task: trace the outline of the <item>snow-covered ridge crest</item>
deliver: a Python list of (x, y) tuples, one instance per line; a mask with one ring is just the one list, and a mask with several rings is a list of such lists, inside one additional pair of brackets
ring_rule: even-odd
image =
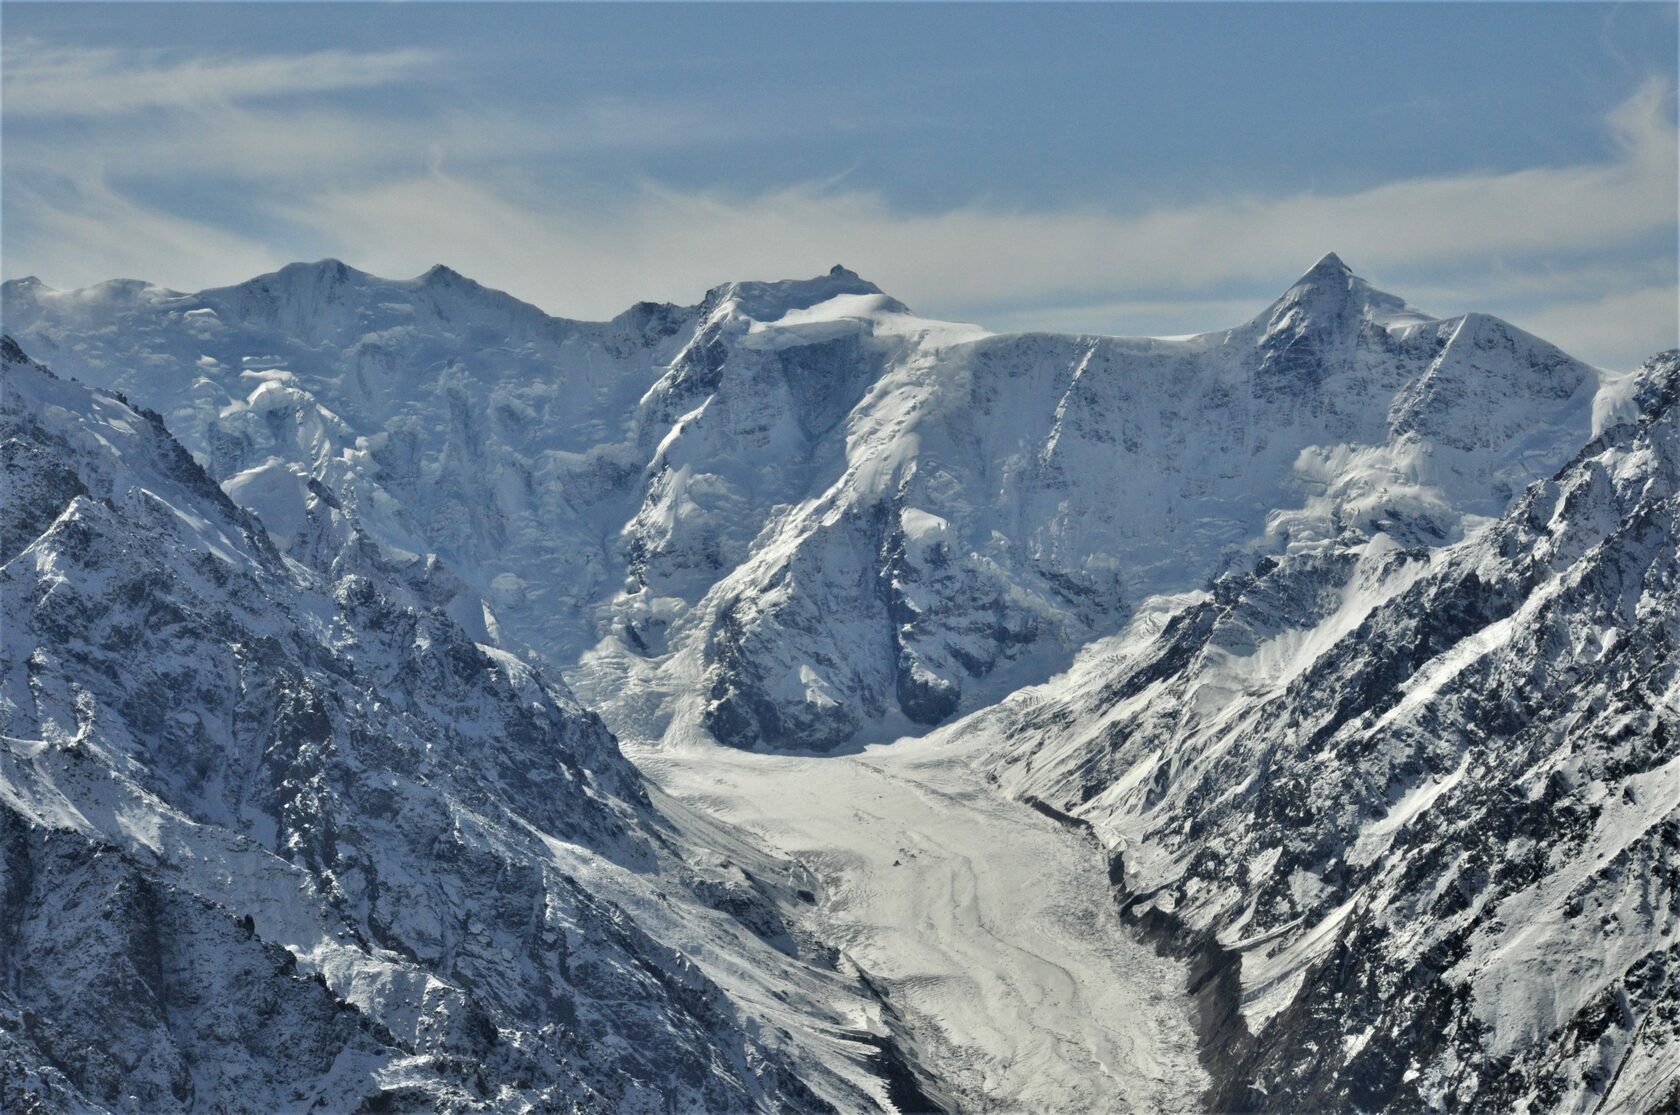
[[(1328, 255), (1248, 325), (1180, 340), (1007, 335), (923, 319), (842, 266), (809, 280), (723, 284), (693, 308), (641, 304), (608, 323), (567, 322), (438, 268), (417, 280), (379, 280), (333, 261), (289, 267), (239, 286), (184, 296), (139, 287), (56, 295), (33, 283), (4, 287), (8, 325), (76, 376), (124, 389), (162, 412), (201, 461), (285, 535), (312, 481), (326, 488), (374, 543), (401, 562), (437, 555), (462, 578), (456, 617), (482, 616), (481, 635), (544, 654), (622, 731), (657, 738), (696, 692), (703, 726), (728, 743), (820, 748), (934, 724), (1063, 668), (1076, 647), (1123, 624), (1138, 599), (1198, 585), (1252, 547), (1289, 544), (1267, 521), (1320, 489), (1362, 493), (1356, 514), (1380, 518), (1406, 498), (1448, 536), (1464, 514), (1496, 515), (1531, 478), (1554, 469), (1588, 432), (1597, 373), (1520, 330), (1478, 315), (1435, 321), (1380, 292)], [(945, 523), (936, 544), (903, 527), (921, 513)], [(1317, 512), (1317, 530), (1336, 530), (1333, 508), (1355, 509), (1352, 495)], [(1341, 461), (1369, 470), (1366, 481), (1326, 474)]]
[(806, 280), (788, 280), (773, 282), (754, 281), (730, 283), (709, 291), (704, 302), (717, 308), (714, 312), (735, 313), (762, 323), (778, 322), (793, 314), (843, 296), (854, 296), (873, 299), (883, 313), (908, 313), (907, 307), (883, 294), (879, 287), (838, 263), (827, 274)]
[[(1433, 530), (1450, 535), (1464, 512), (1495, 513), (1537, 472), (1556, 465), (1587, 432), (1594, 371), (1519, 331), (1430, 319), (1362, 282), (1329, 257), (1248, 327), (1176, 342), (1032, 335), (984, 338), (928, 350), (883, 371), (853, 409), (809, 502), (794, 507), (700, 606), (699, 620), (711, 633), (703, 651), (661, 663), (671, 692), (693, 687), (698, 672), (710, 696), (705, 725), (724, 739), (823, 745), (841, 740), (879, 716), (883, 732), (913, 730), (1049, 671), (1070, 646), (1122, 621), (1132, 599), (1197, 581), (1260, 533), (1266, 510), (1295, 503), (1301, 455), (1312, 449), (1325, 461), (1381, 458), (1439, 512)], [(936, 514), (949, 528), (921, 565), (899, 525), (903, 512)], [(1367, 513), (1398, 509), (1398, 493), (1368, 483)], [(824, 594), (860, 582), (871, 587), (844, 598)]]
[(1284, 330), (1315, 325), (1330, 325), (1349, 313), (1386, 328), (1430, 323), (1435, 318), (1409, 305), (1399, 297), (1376, 289), (1354, 273), (1334, 252), (1325, 255), (1264, 314), (1264, 336), (1269, 337)]

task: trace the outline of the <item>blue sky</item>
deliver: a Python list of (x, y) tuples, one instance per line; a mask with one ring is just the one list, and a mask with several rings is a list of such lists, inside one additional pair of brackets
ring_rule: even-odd
[(810, 275), (842, 261), (924, 313), (1012, 328), (1170, 334), (1231, 324), (1250, 315), (1325, 251), (1336, 250), (1361, 274), (1436, 313), (1488, 309), (1612, 368), (1677, 342), (1676, 6), (1672, 4), (597, 5), (88, 5), (7, 3), (3, 10), (3, 266), (8, 277), (32, 273), (61, 288), (124, 275), (189, 289), (239, 280), (291, 260), (335, 256), (372, 272), (407, 277), (439, 261), (562, 315), (604, 317), (643, 297), (688, 302), (724, 280)]

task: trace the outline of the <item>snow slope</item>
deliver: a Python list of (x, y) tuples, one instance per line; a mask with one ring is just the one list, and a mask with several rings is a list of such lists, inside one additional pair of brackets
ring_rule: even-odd
[(1196, 956), (1224, 982), (1214, 1043), (1215, 1107), (1264, 1110), (1662, 1110), (1680, 1095), (1680, 598), (1680, 355), (1653, 357), (1633, 383), (1628, 421), (1611, 423), (1553, 477), (1533, 485), (1507, 514), (1445, 549), (1417, 545), (1418, 523), (1397, 516), (1305, 540), (1199, 592), (1158, 601), (1121, 636), (1093, 645), (1071, 672), (952, 729), (993, 750), (990, 766), (1011, 793), (1044, 799), (1093, 825), (1114, 853), (1132, 915), (1164, 944)]
[(235, 288), (184, 295), (130, 282), (60, 293), (28, 280), (5, 285), (7, 327), (75, 375), (127, 391), (161, 411), (212, 474), (253, 507), (288, 548), (309, 480), (322, 485), (393, 562), (436, 554), (463, 579), (450, 613), (491, 642), (539, 649), (617, 729), (657, 736), (698, 684), (709, 696), (696, 715), (723, 742), (818, 749), (921, 730), (1064, 668), (1078, 645), (1118, 627), (1146, 595), (1195, 585), (1256, 543), (1272, 510), (1332, 484), (1360, 489), (1348, 511), (1379, 516), (1400, 493), (1490, 515), (1587, 436), (1599, 375), (1539, 340), (1483, 314), (1435, 321), (1363, 282), (1330, 255), (1251, 322), (1232, 330), (1176, 340), (1006, 335), (921, 319), (843, 268), (811, 280), (723, 285), (694, 308), (639, 305), (608, 324), (559, 320), (441, 269), (413, 281), (380, 280), (332, 262), (292, 266)]
[(715, 823), (656, 808), (605, 728), (541, 671), (474, 641), (442, 612), (402, 602), (410, 592), (354, 547), (321, 570), (282, 557), (258, 522), (228, 499), (150, 413), (47, 372), (4, 340), (0, 443), (6, 489), (0, 521), (0, 910), (0, 1109), (129, 1111), (478, 1110), (680, 1111), (872, 1109), (886, 1102), (874, 999), (776, 911), (795, 903), (786, 868)]

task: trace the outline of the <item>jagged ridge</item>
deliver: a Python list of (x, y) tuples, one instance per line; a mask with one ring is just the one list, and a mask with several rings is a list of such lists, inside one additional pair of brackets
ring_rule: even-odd
[[(165, 430), (159, 416), (51, 375), (5, 340), (0, 434), (7, 486), (0, 523), (0, 599), (6, 634), (0, 653), (0, 931), (1, 1107), (18, 1110), (478, 1109), (659, 1110), (830, 1109), (801, 1076), (861, 1107), (870, 1049), (830, 1048), (831, 1068), (805, 1062), (794, 1038), (755, 1012), (754, 995), (804, 998), (811, 1026), (833, 1025), (823, 999), (867, 1001), (863, 989), (805, 962), (778, 914), (775, 888), (684, 845), (601, 724), (540, 670), (473, 640), (439, 610), (406, 604), (379, 561), (350, 546), (322, 571), (282, 557), (258, 521), (233, 504)], [(714, 981), (732, 967), (761, 972), (763, 989)], [(709, 970), (658, 938), (675, 938), (713, 957)]]
[(1097, 652), (1062, 684), (1015, 700), (966, 728), (999, 733), (997, 766), (1013, 791), (1048, 800), (1098, 828), (1112, 846), (1128, 909), (1172, 948), (1206, 953), (1206, 986), (1227, 988), (1204, 1003), (1219, 1110), (1659, 1109), (1680, 1097), (1671, 1069), (1680, 1046), (1680, 937), (1680, 717), (1680, 563), (1680, 357), (1669, 353), (1648, 363), (1638, 379), (1636, 418), (1613, 424), (1491, 526), (1445, 551), (1411, 545), (1403, 522), (1347, 531), (1223, 579)]

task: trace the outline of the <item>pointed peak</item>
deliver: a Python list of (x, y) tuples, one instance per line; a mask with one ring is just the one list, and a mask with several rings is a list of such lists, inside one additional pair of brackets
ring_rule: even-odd
[(827, 273), (829, 278), (855, 281), (862, 281), (860, 276), (855, 272), (837, 263)]
[(421, 281), (428, 284), (441, 285), (464, 282), (471, 282), (464, 275), (442, 263), (438, 263), (426, 271), (421, 277)]
[(1321, 257), (1313, 266), (1296, 280), (1283, 297), (1287, 300), (1317, 299), (1325, 294), (1333, 294), (1338, 297), (1351, 294), (1366, 285), (1343, 261), (1336, 253), (1330, 252)]
[(1307, 273), (1308, 276), (1317, 275), (1351, 275), (1352, 271), (1335, 252), (1328, 252), (1316, 262)]
[(1408, 305), (1404, 299), (1377, 289), (1354, 273), (1335, 252), (1324, 255), (1256, 320), (1267, 336), (1285, 329), (1321, 328), (1334, 327), (1338, 322), (1351, 323), (1367, 321), (1382, 327), (1389, 328), (1435, 320), (1430, 316)]
[(1339, 317), (1351, 310), (1356, 310), (1363, 294), (1370, 288), (1352, 272), (1336, 254), (1330, 253), (1324, 256), (1290, 286), (1266, 313), (1275, 326), (1285, 316), (1299, 322), (1303, 313), (1320, 324)]

